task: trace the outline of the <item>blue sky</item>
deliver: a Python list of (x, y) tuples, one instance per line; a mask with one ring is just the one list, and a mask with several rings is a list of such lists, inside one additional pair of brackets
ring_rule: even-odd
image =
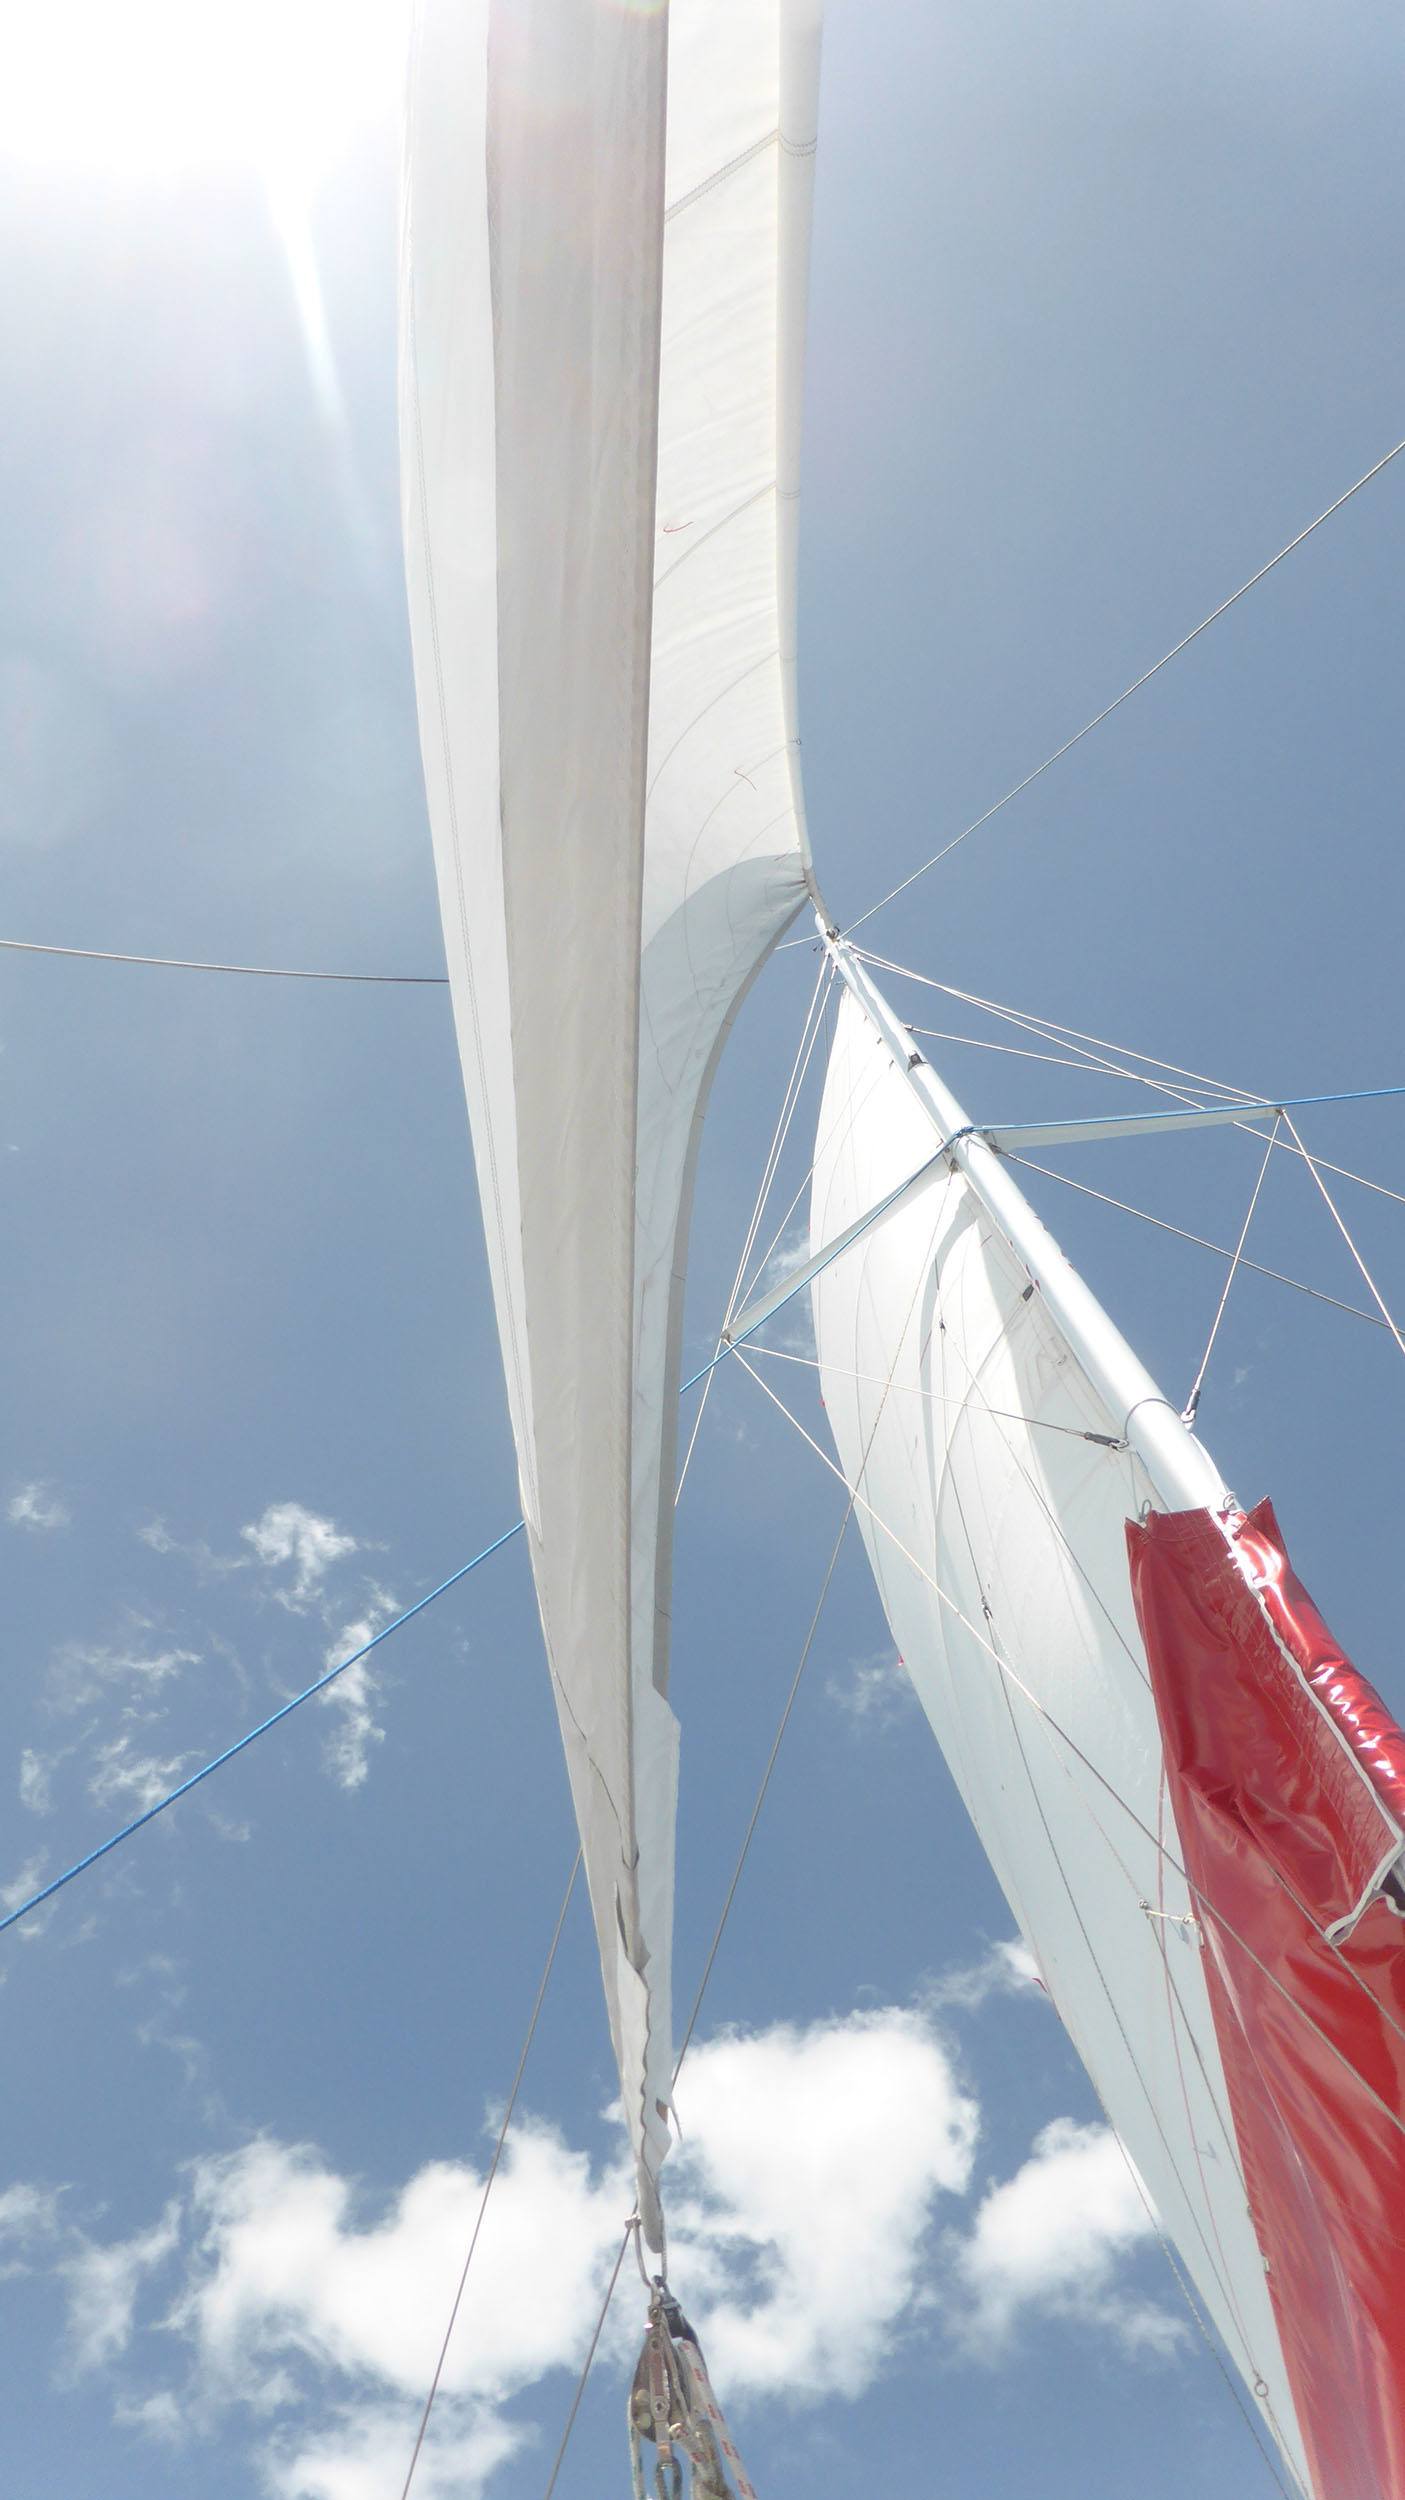
[[(1393, 11), (1189, 7), (834, 4), (819, 163), (802, 574), (802, 719), (814, 853), (838, 917), (851, 918), (1056, 746), (1397, 440), (1400, 37)], [(573, 1834), (523, 1554), (514, 1546), (382, 1651), (362, 1686), (295, 1719), (4, 1944), (6, 2489), (73, 2500), (395, 2500), (466, 2226), (569, 1866)], [(512, 1520), (516, 1493), (446, 996), (4, 958), (6, 1886), (50, 1874), (131, 1811), (171, 1765), (193, 1767)], [(213, 129), (186, 99), (129, 145), (95, 44), (6, 81), (4, 374), (2, 936), (229, 960), (437, 972), (440, 962), (401, 592), (394, 440), (395, 19), (364, 2), (347, 20), (310, 170), (259, 119), (267, 60)], [(843, 1561), (705, 2006), (676, 2181), (679, 2290), (711, 2319), (717, 2374), (758, 2487), (1122, 2500), (1274, 2489), (1139, 2217), (1054, 2018), (999, 1949), (1012, 1927), (892, 1658), (856, 1543)], [(927, 975), (1250, 1085), (1305, 1092), (1403, 1081), (1398, 708), (1403, 458), (1117, 718), (865, 933)], [(605, 2029), (581, 1904), (571, 1913), (455, 2363), (424, 2500), (532, 2495), (545, 2481), (621, 2208)], [(681, 1511), (674, 1694), (684, 1725), (679, 1994), (699, 1971), (843, 1500), (747, 1380), (719, 1374)], [(1401, 1451), (1399, 1357), (1381, 1332), (1250, 1275), (1236, 1282), (1201, 1421), (1243, 1498), (1272, 1491), (1300, 1569), (1356, 1658), (1405, 1712), (1388, 1558)], [(690, 1350), (709, 1350), (813, 976), (799, 948), (753, 994), (719, 1083), (699, 1191)], [(1209, 1255), (1047, 1183), (1039, 1204), (1168, 1389), (1190, 1382), (1219, 1286)], [(1235, 1234), (1258, 1166), (1239, 1137), (1100, 1147), (1095, 1184), (1221, 1242)], [(1255, 1224), (1256, 1255), (1352, 1301), (1362, 1286), (1306, 1176), (1276, 1169)], [(973, 1112), (1078, 1114), (1109, 1095), (1071, 1071), (932, 1044)], [(558, 2489), (623, 2488), (622, 2345), (637, 2328), (631, 2284)], [(1304, 1133), (1334, 1159), (1405, 1189), (1405, 1113), (1319, 1112)], [(1343, 1200), (1382, 1291), (1405, 1301), (1405, 1210), (1359, 1190)], [(902, 988), (905, 1014), (991, 1039), (1003, 1029)]]

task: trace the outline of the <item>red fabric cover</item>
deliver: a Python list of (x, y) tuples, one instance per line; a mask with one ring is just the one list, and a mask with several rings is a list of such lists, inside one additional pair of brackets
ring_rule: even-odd
[[(1291, 1569), (1267, 1501), (1245, 1517), (1157, 1513), (1127, 1528), (1133, 1587), (1159, 1714), (1172, 1807), (1202, 1929), (1207, 1981), (1246, 2185), (1318, 2500), (1405, 2500), (1405, 1921), (1373, 1890), (1405, 1824), (1405, 1739), (1370, 1686), (1345, 1660)], [(1268, 2391), (1281, 2417), (1283, 2390)]]

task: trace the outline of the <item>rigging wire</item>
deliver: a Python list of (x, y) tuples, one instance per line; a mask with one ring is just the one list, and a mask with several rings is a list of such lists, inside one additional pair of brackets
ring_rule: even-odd
[(609, 2310), (632, 2235), (632, 2219), (626, 2226), (578, 2378), (544, 2494), (542, 2500), (552, 2500)]
[[(1182, 2193), (1186, 2193), (1180, 2165), (1124, 2021), (1120, 2007), (1104, 1971), (1052, 1829), (1034, 1773), (1008, 1681), (1000, 1679), (1009, 1727), (1028, 1785), (1032, 1803), (1074, 1919), (1132, 2071), (1143, 2096), (1150, 2119), (1173, 2178)], [(1230, 2278), (1211, 2199), (1206, 2188), (1204, 2202), (1214, 2242), (1213, 2251), (1191, 2197), (1185, 2197), (1203, 2251), (1206, 2265), (1225, 2303), (1252, 2373), (1263, 2387), (1250, 2340)], [(1000, 1435), (1001, 1442), (1037, 1502), (1132, 1666), (1140, 1666), (1111, 1614), (1092, 1576), (1088, 1573), (1053, 1508), (1026, 1467), (1010, 1436)], [(979, 1399), (981, 1412), (992, 1414), (979, 1378), (961, 1347), (953, 1343), (944, 1327), (941, 1332), (942, 1374), (945, 1379), (948, 1352), (954, 1352), (967, 1374), (966, 1400)], [(958, 1478), (950, 1477), (955, 1495), (955, 1504), (971, 1567), (979, 1588), (982, 1578)], [(1004, 1643), (987, 1599), (982, 1606), (992, 1642)], [(1188, 2132), (1198, 2157), (1193, 2116), (1182, 2079), (1182, 2093)], [(1119, 2136), (1113, 2131), (1129, 2171), (1136, 2177), (1135, 2167)], [(1135, 1896), (1130, 1870), (1123, 1866), (1119, 1852), (1112, 1852)], [(1232, 2163), (1242, 2183), (1242, 2173), (1233, 2143), (1229, 2144)], [(1257, 2429), (1252, 2427), (1256, 2443), (1264, 2454)], [(1210, 2098), (1224, 2124), (1214, 2093)], [(1250, 2419), (1241, 2402), (1240, 2409), (1247, 2424)], [(1165, 1950), (1163, 1938), (1161, 1948), (1164, 1964)], [(1093, 1819), (1101, 1831), (1099, 1817)], [(1143, 2200), (1151, 2210), (1143, 2189)], [(1165, 2248), (1165, 2237), (1158, 2231)]]
[[(1035, 1693), (863, 1495), (855, 1493), (853, 1498), (978, 1646), (1097, 1785), (1113, 1800), (1153, 1849), (1186, 1886), (1189, 1894), (1248, 1958), (1274, 1991), (1291, 2007), (1395, 2131), (1405, 2138), (1405, 2119), (1387, 2103), (1211, 1901), (1203, 1894), (1168, 1845), (1143, 1822), (1135, 1809)], [(1318, 1939), (1335, 1955), (1354, 1986), (1364, 1995), (1395, 2037), (1405, 2046), (1405, 2031), (1341, 1951), (1340, 1942), (1328, 1934), (1280, 1876), (1285, 1892)], [(825, 1451), (744, 1354), (738, 1354), (741, 1365), (832, 1474), (847, 1484), (845, 1472)]]
[[(844, 1542), (858, 1499), (856, 1488), (846, 1485), (846, 1502), (801, 1653), (781, 1713), (704, 1966), (674, 2068), (673, 2084), (675, 2088), (694, 2033), (788, 1725), (794, 1708)], [(543, 2500), (552, 2499), (634, 2225), (632, 2217), (612, 2272), (578, 2380)], [(864, 1458), (864, 1465), (883, 1414), (891, 1376), (878, 1403)], [(921, 1289), (922, 1275), (920, 1269), (904, 1330), (904, 1334)]]
[[(850, 1491), (801, 1653), (786, 1696), (699, 1981), (674, 2068), (674, 2090), (689, 2049), (784, 1739), (795, 1705), (854, 1508), (855, 1495)], [(631, 2217), (610, 2278), (575, 2389), (543, 2500), (551, 2500), (576, 2420), (634, 2225)]]
[[(1229, 1248), (1121, 1199), (1011, 1149), (1005, 1149), (1005, 1159), (1126, 1214), (1227, 1260), (1233, 1255)], [(1245, 1268), (1374, 1327), (1384, 1329), (1388, 1323), (1373, 1312), (1343, 1300), (1286, 1273), (1243, 1256), (1239, 1262)]]
[[(735, 1312), (743, 1278), (778, 1164), (785, 1146), (813, 1051), (822, 1028), (825, 995), (834, 970), (826, 957), (817, 978), (767, 1157), (745, 1241), (725, 1307), (723, 1332), (718, 1335), (715, 1350), (719, 1355), (723, 1348), (725, 1331)], [(709, 1370), (694, 1419), (675, 1495), (675, 1504), (680, 1497), (690, 1469), (711, 1394), (713, 1373)]]
[[(1196, 1086), (1228, 1095), (1242, 1094), (1246, 1100), (1262, 1100), (1265, 1096), (1127, 1046), (1120, 1045), (1032, 1010), (1019, 1010), (913, 970), (868, 949), (856, 948), (855, 953), (865, 962), (1005, 1020), (1071, 1044), (1091, 1045), (1093, 1053), (1117, 1053), (1122, 1060), (1139, 1059), (1151, 1068), (1185, 1079)], [(1107, 1059), (1094, 1061), (1109, 1073), (1134, 1074), (1129, 1068), (1113, 1066)], [(1091, 1053), (1085, 1049), (1079, 1056), (1087, 1060)]]
[(1388, 1328), (1401, 1352), (1405, 1355), (1405, 1340), (1376, 1284), (1352, 1235), (1321, 1175), (1315, 1160), (1306, 1148), (1296, 1127), (1286, 1110), (1282, 1116), (1293, 1137), (1295, 1144), (1327, 1206)]
[[(857, 947), (858, 959), (916, 983), (954, 997), (1040, 1039), (1059, 1038), (1073, 1048), (1078, 1041), (1097, 1042), (1097, 1037), (1080, 1033), (1078, 1029), (1058, 1024), (1055, 1020), (1005, 1006), (938, 981)], [(1265, 1101), (1265, 1094), (1189, 1071), (1128, 1046), (1098, 1043), (1101, 1052), (1120, 1050), (1124, 1059), (1142, 1059), (1147, 1065), (1184, 1078), (1188, 1084), (1225, 1095), (1242, 1097), (1246, 1104)], [(1405, 1206), (1405, 1193), (1318, 1155), (1318, 1168)], [(1163, 1082), (1149, 1076), (1140, 1078), (1149, 1088), (1177, 1101), (1191, 1103), (1183, 1085)], [(1105, 1057), (1097, 1058), (1085, 1053), (1090, 1066), (1107, 1075), (1135, 1076), (1138, 1072)], [(1279, 1150), (1298, 1155), (1302, 1149), (1279, 1138)], [(1244, 1123), (1242, 1133), (1261, 1136), (1263, 1132)]]
[(891, 903), (1019, 797), (1185, 651), (1405, 450), (1404, 437), (1164, 654), (1000, 798), (849, 925), (849, 936)]
[[(1237, 2410), (1245, 2423), (1260, 2454), (1263, 2458), (1280, 2492), (1285, 2494), (1286, 2499), (1286, 2488), (1278, 2471), (1276, 2462), (1264, 2445), (1259, 2426), (1254, 2416), (1247, 2407), (1243, 2391), (1227, 2367), (1224, 2358), (1207, 2327), (1203, 2316), (1177, 2262), (1160, 2222), (1153, 2214), (1153, 2227), (1159, 2242), (1166, 2256), (1174, 2277), (1190, 2310), (1191, 2314), (1215, 2361), (1219, 2371), (1229, 2389)], [(1024, 1690), (1017, 1675), (1008, 1667), (1008, 1662), (1000, 1658), (999, 1654), (990, 1643), (982, 1641), (980, 1634), (976, 1632), (975, 1628), (959, 1610), (955, 1609), (959, 1619), (963, 1624), (983, 1646), (990, 1649), (990, 1653), (1002, 1670), (1002, 1677), (1008, 1681), (1013, 1681), (1017, 1689)], [(1225, 2294), (1227, 2310), (1235, 2315), (1240, 2338), (1244, 2346), (1245, 2353), (1249, 2362), (1250, 2372), (1254, 2377), (1257, 2384), (1262, 2384), (1258, 2376), (1257, 2365), (1247, 2338), (1243, 2329), (1242, 2322), (1238, 2321), (1236, 2306), (1225, 2285), (1221, 2283), (1221, 2289)], [(1100, 1818), (1094, 1812), (1089, 1801), (1084, 1798), (1080, 1800), (1107, 1844), (1120, 1871), (1131, 1886), (1132, 1882), (1131, 1875), (1119, 1853), (1111, 1842), (1110, 1836), (1106, 1834)], [(802, 1438), (809, 1440), (810, 1436), (805, 1432), (804, 1427), (800, 1425), (799, 1421), (782, 1402), (774, 1398), (774, 1393), (767, 1392), (772, 1395), (773, 1402), (780, 1406), (781, 1410), (801, 1434)], [(1153, 2212), (1146, 2198), (1146, 2192), (1137, 2176), (1124, 2147), (1121, 2147), (1122, 2151), (1138, 2187), (1139, 2194), (1149, 2213)], [(1223, 2127), (1223, 2113), (1219, 2112), (1218, 2103), (1210, 2086), (1208, 2077), (1204, 2077), (1207, 2090)], [(1173, 2174), (1179, 2178), (1179, 2171), (1174, 2156), (1170, 2152), (1170, 2147), (1166, 2146), (1167, 2155), (1171, 2163)], [(1128, 2043), (1128, 2050), (1133, 2070), (1141, 2081), (1140, 2069)], [(1207, 2260), (1218, 2281), (1219, 2271), (1210, 2255), (1207, 2247)], [(1048, 1714), (1043, 1712), (1041, 1706), (1035, 1700), (1034, 1704), (1037, 1714), (1046, 1718)], [(1165, 1851), (1163, 1845), (1158, 1841), (1156, 1845), (1161, 1852), (1162, 1856), (1168, 1858), (1170, 1853)], [(1096, 1955), (1093, 1955), (1094, 1967), (1099, 1970), (1099, 1977), (1103, 1976), (1096, 1959)], [(921, 1576), (930, 1580), (930, 1575), (918, 1567)], [(815, 1448), (820, 1456), (824, 1458), (824, 1453), (817, 1450), (819, 1446), (811, 1441), (811, 1446)], [(1192, 2044), (1196, 2047), (1197, 2061), (1199, 2058), (1198, 2044), (1194, 2043), (1194, 2036), (1192, 2032)], [(899, 1551), (906, 1553), (899, 1540), (894, 1538), (894, 1542), (899, 1544)], [(833, 1467), (833, 1462), (826, 1460), (826, 1464), (830, 1465), (832, 1472), (840, 1472)], [(865, 1460), (857, 1472), (860, 1476), (866, 1463), (866, 1453)], [(862, 1503), (862, 1497), (857, 1495), (855, 1486), (854, 1492), (855, 1498)], [(1234, 2149), (1232, 2143), (1230, 2147), (1231, 2157), (1234, 2158)], [(743, 1366), (749, 1370), (751, 1366), (749, 1362), (745, 1362)], [(752, 1375), (758, 1378), (759, 1385), (765, 1386), (764, 1382), (759, 1382), (759, 1375)], [(929, 1583), (936, 1589), (937, 1585), (934, 1580)], [(1027, 1698), (1034, 1700), (1033, 1694), (1027, 1694)], [(864, 1508), (871, 1509), (870, 1505), (863, 1503)], [(1193, 1887), (1189, 1887), (1187, 1878), (1188, 1891), (1193, 1891)], [(1065, 1764), (1061, 1766), (1067, 1771), (1068, 1766)], [(1297, 2478), (1294, 2473), (1294, 2482), (1296, 2486)], [(1020, 1749), (1023, 1758), (1023, 1748), (1022, 1743)], [(1269, 2411), (1272, 2420), (1272, 2410), (1270, 2406)], [(1058, 1530), (1058, 1524), (1055, 1520), (1054, 1525)], [(1054, 1859), (1058, 1862), (1056, 1850)], [(908, 1556), (909, 1561), (916, 1558)], [(995, 1413), (987, 1408), (986, 1412)], [(870, 1435), (870, 1448), (872, 1440), (872, 1435)], [(938, 1589), (938, 1595), (944, 1594)], [(1077, 1564), (1076, 1554), (1073, 1558)], [(984, 1403), (983, 1391), (981, 1392), (983, 1402)], [(877, 1513), (871, 1514), (877, 1518)], [(1007, 1688), (1007, 1703), (1009, 1697)], [(1103, 1983), (1106, 1990), (1106, 1980)], [(1182, 2020), (1186, 2019), (1182, 2013)], [(1056, 1731), (1062, 1735), (1061, 1730)], [(879, 1524), (883, 1524), (880, 1519)], [(1120, 2146), (1120, 2137), (1118, 2141)]]
[(426, 2435), (490, 2197), (495, 2182), (527, 2061), (533, 2044), (568, 1911), (583, 1864), (583, 1851), (578, 1846), (569, 1874), (485, 2180), (467, 2250), (419, 2423), (400, 2498), (407, 2500)]
[(1188, 1430), (1193, 1426), (1199, 1407), (1210, 1360), (1236, 1273), (1242, 1259), (1249, 1230), (1271, 1163), (1280, 1123), (1287, 1115), (1281, 1112), (1275, 1120), (1234, 1251), (1226, 1275), (1205, 1348), (1181, 1417), (1182, 1422)]
[(58, 945), (0, 937), (0, 948), (35, 954), (151, 967), (203, 971), (255, 977), (360, 984), (411, 986), (448, 986), (448, 976), (296, 968), (159, 957), (152, 955)]
[[(818, 1356), (752, 1343), (750, 1349), (752, 1355), (795, 1364), (819, 1374), (822, 1368), (827, 1377), (882, 1387), (882, 1375), (864, 1373), (829, 1364), (821, 1365)], [(1111, 1436), (1090, 1433), (1077, 1426), (1058, 1423), (1054, 1420), (988, 1407), (983, 1410), (994, 1419), (1017, 1422), (1030, 1429), (1046, 1431), (1085, 1442), (1091, 1440), (1103, 1446), (1125, 1446), (1111, 1442)], [(964, 1398), (949, 1397), (915, 1383), (894, 1383), (892, 1387), (897, 1394), (915, 1396), (930, 1404), (962, 1408), (967, 1402)]]

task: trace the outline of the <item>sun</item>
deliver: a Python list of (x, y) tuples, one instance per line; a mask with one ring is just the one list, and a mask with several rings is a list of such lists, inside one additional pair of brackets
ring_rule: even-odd
[(303, 189), (315, 183), (369, 118), (383, 114), (402, 89), (409, 0), (30, 0), (9, 13), (0, 48), (0, 160), (36, 172), (91, 173), (138, 182), (247, 166)]

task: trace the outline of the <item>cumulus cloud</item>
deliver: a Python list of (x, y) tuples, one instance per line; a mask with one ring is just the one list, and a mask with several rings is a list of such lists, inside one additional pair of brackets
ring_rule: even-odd
[[(918, 2013), (893, 2007), (809, 2026), (730, 2035), (700, 2045), (690, 2057), (672, 2210), (673, 2280), (697, 2322), (726, 2395), (857, 2396), (879, 2375), (922, 2292), (936, 2249), (936, 2204), (969, 2184), (978, 2117), (940, 2040)], [(314, 2149), (264, 2139), (191, 2168), (162, 2326), (189, 2350), (192, 2397), (208, 2418), (242, 2416), (275, 2500), (379, 2500), (402, 2479), (419, 2407), (481, 2197), (481, 2176), (465, 2164), (431, 2163), (388, 2200), (369, 2201)], [(594, 2322), (631, 2194), (625, 2162), (593, 2163), (552, 2128), (528, 2117), (514, 2127), (489, 2205), (443, 2380), (443, 2402), (424, 2461), (426, 2500), (475, 2500), (535, 2435), (517, 2401), (550, 2371), (575, 2369)], [(108, 2251), (85, 2250), (73, 2274), (77, 2352), (95, 2365), (126, 2348), (141, 2285), (175, 2255), (169, 2214), (151, 2232)], [(124, 2420), (170, 2426), (169, 2393), (123, 2384)], [(638, 2333), (637, 2303), (621, 2305), (619, 2354)]]
[(679, 2092), (684, 2133), (670, 2232), (700, 2290), (698, 2324), (721, 2383), (739, 2390), (858, 2396), (881, 2370), (895, 2324), (913, 2300), (938, 2194), (962, 2192), (969, 2182), (978, 2127), (978, 2106), (960, 2087), (946, 2050), (918, 2013), (888, 2007), (799, 2030), (779, 2026), (757, 2035), (724, 2037), (705, 2045), (689, 2063)]
[(1155, 2234), (1155, 2223), (1128, 2159), (1110, 2128), (1059, 2118), (1041, 2130), (1030, 2157), (1012, 2177), (986, 2193), (960, 2257), (960, 2270), (973, 2302), (968, 2322), (973, 2340), (988, 2345), (1004, 2342), (1024, 2314), (1040, 2308), (1093, 2319), (1133, 2347), (1169, 2349), (1182, 2335), (1179, 2321), (1155, 2307), (1118, 2293), (1115, 2280), (1122, 2261)]
[[(265, 2478), (279, 2500), (384, 2500), (402, 2484), (417, 2424), (404, 2408), (372, 2403), (344, 2408), (329, 2427), (303, 2442), (275, 2448), (265, 2462)], [(437, 2408), (414, 2472), (417, 2500), (475, 2500), (495, 2470), (526, 2445), (523, 2433), (492, 2412), (478, 2414), (453, 2399)]]
[(18, 1488), (7, 1504), (7, 1520), (12, 1526), (36, 1533), (45, 1533), (60, 1529), (70, 1524), (70, 1513), (62, 1501), (45, 1482), (36, 1480)]
[(257, 1520), (242, 1527), (239, 1533), (259, 1561), (270, 1569), (293, 1568), (290, 1585), (276, 1592), (281, 1602), (302, 1611), (319, 1597), (328, 1571), (335, 1563), (357, 1550), (357, 1540), (303, 1505), (292, 1501), (269, 1505)]

